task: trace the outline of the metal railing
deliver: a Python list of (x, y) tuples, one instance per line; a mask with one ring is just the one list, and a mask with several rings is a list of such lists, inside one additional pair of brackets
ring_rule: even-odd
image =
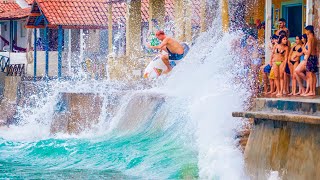
[(25, 72), (25, 64), (9, 64), (9, 66), (7, 66), (7, 76), (24, 76)]

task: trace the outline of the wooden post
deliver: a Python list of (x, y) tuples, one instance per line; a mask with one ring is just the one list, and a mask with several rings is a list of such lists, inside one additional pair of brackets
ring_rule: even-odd
[(164, 26), (165, 10), (165, 0), (149, 0), (149, 30), (150, 32), (154, 32), (156, 30), (151, 28), (153, 28), (153, 24), (152, 19), (155, 19), (159, 26), (158, 28), (162, 30), (163, 30)]
[(35, 27), (34, 32), (34, 75), (33, 80), (36, 81), (37, 77), (37, 30)]
[(227, 32), (229, 28), (229, 17), (228, 4), (228, 0), (222, 0), (222, 4), (221, 8), (222, 12), (221, 11), (222, 15), (222, 27), (224, 32)]
[(185, 25), (184, 21), (185, 17), (184, 18), (185, 13), (184, 2), (186, 0), (177, 0), (179, 1), (175, 1), (174, 6), (174, 15), (175, 21), (174, 19), (175, 29), (175, 38), (179, 41), (185, 41)]
[(80, 62), (82, 62), (84, 57), (84, 40), (83, 33), (83, 29), (80, 29)]
[(109, 16), (108, 17), (108, 53), (112, 53), (113, 51), (113, 26), (112, 11), (112, 3), (110, 3), (108, 7)]
[(313, 16), (312, 18), (313, 14), (313, 0), (306, 0), (306, 26), (308, 25), (312, 25), (313, 23)]
[(10, 37), (9, 41), (10, 45), (9, 43), (10, 48), (10, 52), (13, 52), (13, 33), (14, 29), (13, 20), (10, 20), (9, 24), (10, 28), (10, 33), (9, 31), (10, 35), (9, 39)]
[(47, 25), (44, 30), (45, 38), (45, 79), (48, 80), (49, 74), (49, 32), (48, 32), (49, 30)]
[(141, 0), (134, 0), (136, 1), (131, 1), (130, 4), (127, 4), (126, 23), (126, 54), (127, 56), (136, 55), (137, 53), (141, 51), (141, 18), (142, 20), (141, 11)]
[(68, 70), (70, 74), (71, 72), (71, 67), (72, 69), (71, 65), (71, 61), (72, 53), (71, 49), (72, 43), (71, 44), (72, 37), (71, 39), (72, 33), (71, 29), (69, 29), (68, 32), (68, 39), (69, 37), (68, 42)]
[(62, 45), (63, 41), (62, 43), (63, 39), (63, 30), (61, 25), (59, 25), (58, 30), (58, 78), (60, 81), (62, 74)]
[(271, 21), (272, 21), (271, 17), (272, 5), (272, 0), (266, 0), (265, 7), (265, 15), (266, 19), (265, 24), (265, 63), (269, 63), (270, 62), (271, 54), (270, 50), (268, 46), (270, 43), (270, 39), (271, 35), (272, 25)]
[(205, 32), (206, 30), (206, 17), (207, 19), (206, 12), (206, 0), (200, 0), (200, 32)]
[(185, 41), (191, 44), (192, 40), (192, 23), (191, 19), (192, 15), (192, 4), (191, 0), (187, 0), (186, 2), (185, 0), (185, 4), (184, 6), (186, 10), (185, 11), (184, 20), (185, 28), (184, 26), (185, 32)]

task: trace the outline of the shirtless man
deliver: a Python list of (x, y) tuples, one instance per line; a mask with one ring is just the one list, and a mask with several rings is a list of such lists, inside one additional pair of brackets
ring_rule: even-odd
[(167, 67), (167, 70), (163, 72), (165, 74), (171, 71), (172, 69), (169, 60), (181, 60), (184, 56), (184, 47), (177, 41), (170, 37), (167, 37), (163, 31), (159, 31), (156, 33), (156, 37), (163, 42), (159, 45), (157, 46), (152, 46), (148, 44), (147, 45), (148, 48), (155, 49), (163, 50), (169, 53), (161, 56), (161, 58), (164, 63)]
[(318, 68), (317, 45), (317, 41), (314, 35), (314, 27), (310, 25), (305, 27), (305, 31), (307, 35), (308, 39), (307, 46), (306, 44), (305, 60), (307, 61), (306, 65), (306, 69), (307, 75), (310, 79), (309, 78), (309, 83), (310, 89), (309, 93), (308, 93), (303, 96), (315, 96), (316, 94), (316, 85), (317, 81), (316, 74), (318, 72)]
[(289, 30), (286, 26), (286, 20), (284, 18), (280, 18), (278, 22), (279, 24), (279, 29), (274, 33), (278, 36), (281, 36), (278, 34), (282, 31), (285, 31), (287, 34), (288, 39), (289, 37)]

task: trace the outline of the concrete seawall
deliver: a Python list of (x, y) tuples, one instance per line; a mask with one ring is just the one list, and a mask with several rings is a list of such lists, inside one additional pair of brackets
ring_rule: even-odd
[(237, 117), (254, 118), (254, 124), (249, 136), (245, 149), (244, 154), (247, 172), (251, 179), (268, 179), (268, 174), (272, 171), (278, 171), (280, 177), (284, 180), (318, 179), (320, 176), (320, 125), (320, 100), (316, 98), (315, 99), (285, 98), (281, 99), (263, 98), (256, 99), (254, 108), (247, 112), (234, 112), (233, 116)]
[(19, 85), (21, 81), (21, 77), (15, 76), (6, 76), (5, 73), (0, 73), (0, 122), (0, 126), (6, 125), (12, 121), (16, 112), (16, 108), (18, 101), (18, 95)]

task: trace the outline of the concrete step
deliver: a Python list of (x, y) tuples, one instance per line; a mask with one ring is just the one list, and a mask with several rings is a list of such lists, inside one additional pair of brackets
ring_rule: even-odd
[(272, 120), (289, 122), (293, 122), (311, 124), (320, 124), (320, 116), (314, 115), (295, 114), (289, 113), (280, 112), (278, 113), (269, 112), (259, 111), (249, 111), (245, 112), (233, 112), (232, 115), (234, 117), (238, 117), (251, 118), (263, 120)]
[(294, 97), (272, 98), (256, 98), (255, 101), (254, 107), (251, 111), (260, 111), (276, 113), (281, 113), (279, 112), (288, 113), (299, 114), (320, 116), (320, 96), (316, 96), (314, 97)]

